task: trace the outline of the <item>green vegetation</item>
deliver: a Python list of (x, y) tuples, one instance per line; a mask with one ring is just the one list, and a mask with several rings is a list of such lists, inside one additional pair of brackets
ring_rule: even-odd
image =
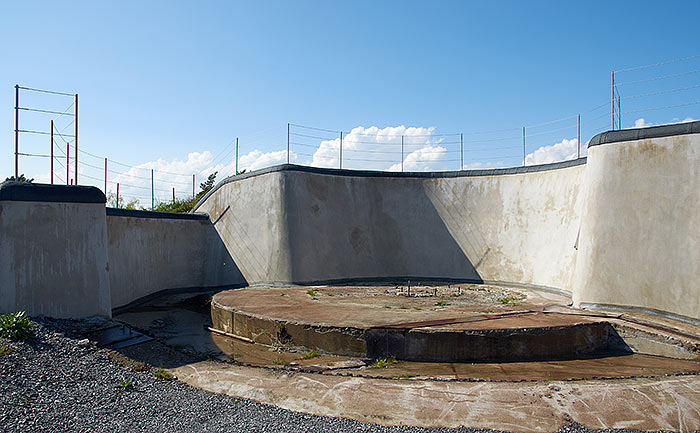
[(445, 306), (450, 305), (450, 304), (443, 300), (437, 302), (436, 301), (435, 306)]
[(413, 374), (407, 373), (401, 376), (398, 376), (399, 379), (410, 379), (418, 376), (417, 374)]
[(422, 307), (416, 306), (412, 307), (414, 308), (414, 310), (418, 311), (422, 310)]
[(384, 305), (383, 308), (389, 309), (392, 307), (389, 305)]
[(290, 364), (289, 362), (284, 360), (280, 358), (277, 359), (272, 362), (276, 365), (289, 366)]
[(10, 346), (6, 344), (2, 344), (2, 346), (0, 346), (0, 357), (4, 356), (10, 353), (11, 352), (11, 348)]
[(397, 362), (396, 359), (392, 358), (390, 359), (378, 359), (373, 362), (370, 366), (370, 368), (375, 368), (375, 369), (388, 367), (388, 366)]
[(398, 307), (400, 308), (398, 309), (408, 309), (408, 307), (404, 305), (402, 305)]
[(315, 358), (320, 356), (321, 354), (316, 350), (312, 350), (303, 355), (302, 359), (305, 360), (307, 360)]
[(153, 373), (155, 377), (160, 379), (167, 380), (172, 380), (173, 376), (166, 370), (161, 367), (159, 367), (154, 369)]
[(126, 381), (123, 377), (120, 382), (114, 386), (115, 388), (125, 390), (131, 387), (132, 383), (131, 379), (127, 380)]
[(507, 305), (511, 303), (516, 304), (518, 300), (517, 298), (513, 297), (504, 297), (498, 299), (498, 302), (504, 305)]
[(318, 291), (311, 289), (306, 291), (307, 295), (311, 296), (313, 298), (311, 299), (316, 299), (316, 295), (318, 294)]
[(0, 316), (0, 337), (9, 338), (15, 340), (21, 340), (29, 338), (33, 336), (33, 325), (30, 321), (29, 317), (22, 311), (20, 312), (5, 314)]
[(5, 181), (13, 181), (22, 182), (31, 183), (35, 180), (33, 178), (31, 179), (26, 178), (24, 174), (22, 174), (17, 178), (14, 177), (16, 176), (11, 176), (5, 179)]

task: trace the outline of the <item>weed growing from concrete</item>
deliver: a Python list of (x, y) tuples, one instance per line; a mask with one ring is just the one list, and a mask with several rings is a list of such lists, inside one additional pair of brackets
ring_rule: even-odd
[(370, 366), (370, 368), (387, 368), (388, 366), (397, 362), (395, 358), (391, 358), (389, 359), (378, 359), (373, 362)]
[(131, 379), (127, 380), (126, 380), (122, 378), (120, 382), (114, 386), (114, 387), (118, 389), (125, 390), (131, 387), (132, 385), (132, 383)]
[(383, 307), (387, 309), (390, 309), (392, 307), (389, 305), (384, 305)]
[(280, 358), (275, 360), (274, 359), (273, 364), (277, 365), (288, 366), (291, 364), (289, 362), (284, 360)]
[(450, 304), (443, 300), (437, 302), (436, 301), (435, 306), (445, 306), (450, 305)]
[(409, 379), (419, 376), (416, 374), (407, 373), (401, 376), (398, 376), (399, 379)]
[(9, 338), (15, 340), (21, 340), (29, 338), (33, 336), (33, 325), (30, 321), (29, 317), (23, 311), (19, 312), (6, 314), (0, 316), (0, 337)]
[(168, 371), (161, 367), (159, 367), (154, 369), (153, 373), (155, 377), (160, 379), (167, 380), (171, 380), (174, 378), (173, 377)]
[(306, 291), (307, 295), (311, 296), (313, 299), (317, 294), (318, 292), (315, 290), (311, 289)]
[(11, 351), (11, 347), (6, 344), (2, 344), (2, 345), (0, 348), (0, 357), (4, 356), (10, 353)]
[(412, 307), (414, 308), (414, 310), (418, 311), (422, 310), (422, 307), (416, 306)]
[(402, 305), (398, 308), (401, 309), (408, 309), (408, 307), (404, 305)]
[(317, 350), (312, 350), (303, 355), (302, 359), (305, 360), (307, 360), (315, 358), (321, 355), (320, 354)]
[(517, 305), (517, 303), (518, 299), (514, 297), (504, 297), (498, 299), (498, 302), (504, 305), (512, 304)]

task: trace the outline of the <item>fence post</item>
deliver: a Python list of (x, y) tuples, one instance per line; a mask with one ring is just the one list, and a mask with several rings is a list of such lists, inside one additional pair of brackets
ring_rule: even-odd
[(175, 190), (174, 186), (172, 190), (173, 194), (173, 204), (175, 204)]
[(404, 170), (404, 137), (402, 134), (401, 139), (401, 172), (405, 171)]
[(238, 168), (238, 164), (239, 146), (239, 139), (237, 136), (236, 141), (236, 147), (235, 166), (235, 174), (237, 175), (239, 171)]
[(463, 170), (464, 164), (463, 142), (463, 133), (460, 133), (460, 151), (461, 159), (460, 170)]
[(75, 94), (75, 138), (74, 136), (75, 142), (75, 185), (78, 185), (78, 94)]
[(54, 145), (54, 135), (53, 137), (54, 129), (54, 122), (55, 121), (51, 120), (51, 129), (50, 134), (51, 144), (50, 155), (51, 161), (50, 166), (51, 174), (50, 179), (51, 177), (51, 185), (55, 184), (54, 183), (54, 167), (53, 169), (54, 157), (53, 151)]
[(526, 130), (524, 126), (523, 128), (523, 166), (525, 166), (526, 156)]
[(152, 207), (151, 209), (153, 212), (154, 208), (154, 171), (152, 168), (151, 172), (151, 176), (152, 192)]
[(105, 196), (107, 193), (107, 189), (108, 171), (108, 165), (107, 167), (108, 161), (106, 157), (105, 159), (105, 164), (104, 183), (104, 190)]
[(289, 164), (290, 160), (290, 123), (288, 123), (287, 134), (287, 164)]
[(193, 205), (194, 207), (195, 197), (195, 176), (193, 173), (192, 178), (192, 197)]
[(615, 130), (615, 123), (614, 119), (615, 115), (615, 98), (614, 93), (615, 89), (614, 80), (614, 71), (612, 71), (611, 86), (611, 119), (612, 127), (611, 125), (612, 130)]
[(581, 139), (580, 131), (581, 117), (579, 112), (578, 116), (578, 120), (577, 139), (577, 159), (580, 159), (581, 155), (580, 156), (581, 147), (580, 143)]
[(18, 158), (19, 154), (18, 149), (19, 125), (19, 86), (17, 83), (15, 86), (15, 97), (16, 101), (15, 106), (15, 180), (19, 180), (18, 167)]
[(340, 131), (340, 145), (339, 168), (342, 169), (342, 160), (343, 142), (343, 133), (344, 132)]
[(119, 208), (119, 183), (117, 183), (116, 196), (116, 202), (115, 207), (118, 208)]
[(70, 153), (69, 148), (70, 147), (69, 143), (70, 142), (66, 143), (66, 185), (70, 185), (70, 179), (69, 157)]

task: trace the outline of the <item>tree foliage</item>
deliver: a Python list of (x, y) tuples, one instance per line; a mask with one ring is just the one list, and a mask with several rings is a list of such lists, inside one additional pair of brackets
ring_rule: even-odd
[(5, 179), (5, 181), (14, 181), (31, 183), (35, 180), (33, 178), (31, 179), (26, 178), (24, 174), (22, 174), (17, 178), (14, 177), (16, 176), (11, 176)]

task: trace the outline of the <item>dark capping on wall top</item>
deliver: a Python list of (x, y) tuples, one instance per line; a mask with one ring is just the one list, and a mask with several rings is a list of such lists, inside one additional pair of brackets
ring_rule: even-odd
[(7, 181), (0, 184), (0, 201), (21, 201), (44, 202), (79, 203), (99, 203), (104, 204), (106, 201), (106, 197), (100, 189), (92, 186), (79, 186), (55, 185), (24, 182)]
[(695, 121), (668, 125), (611, 131), (600, 133), (593, 137), (589, 142), (588, 147), (611, 143), (665, 137), (679, 135), (683, 135), (700, 133), (700, 121)]
[(106, 215), (109, 216), (128, 217), (139, 218), (164, 219), (193, 220), (208, 220), (208, 216), (204, 214), (159, 212), (143, 210), (125, 209), (106, 207)]
[(553, 170), (586, 164), (586, 156), (582, 158), (546, 164), (503, 168), (451, 171), (417, 172), (392, 172), (368, 170), (355, 170), (311, 167), (292, 164), (283, 164), (269, 167), (225, 178), (199, 200), (195, 205), (192, 211), (193, 212), (210, 196), (220, 188), (229, 183), (249, 178), (276, 172), (289, 171), (305, 172), (326, 175), (357, 177), (396, 178), (449, 178), (503, 175), (509, 175)]

